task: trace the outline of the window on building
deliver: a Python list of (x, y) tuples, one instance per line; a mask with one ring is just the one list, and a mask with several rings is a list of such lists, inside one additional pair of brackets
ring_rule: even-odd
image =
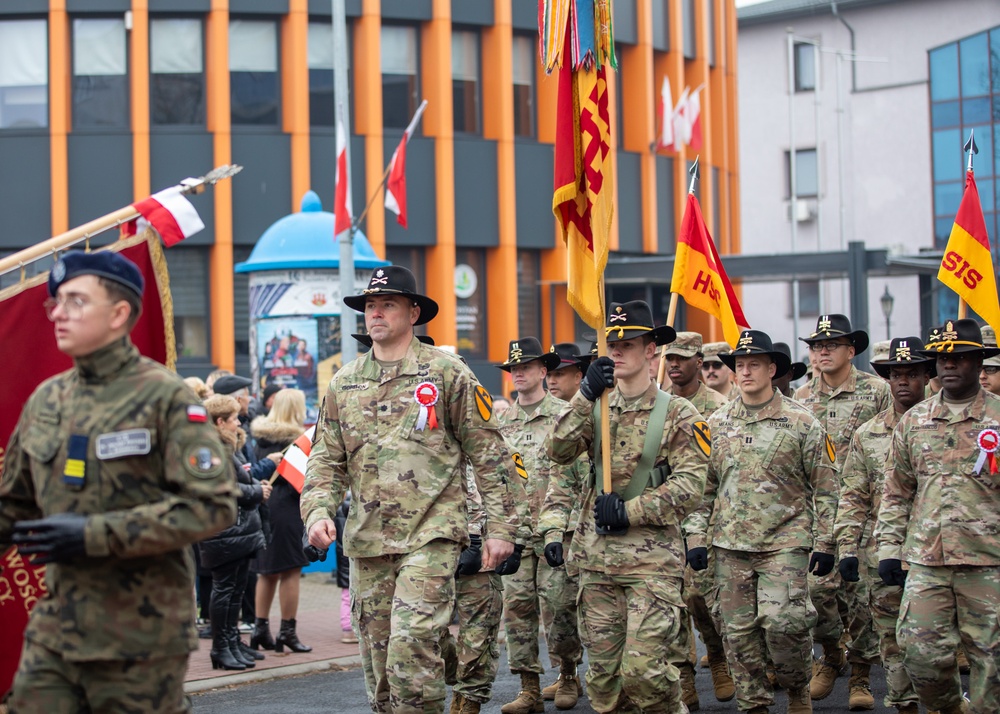
[(455, 273), (457, 348), (460, 354), (471, 359), (488, 359), (486, 291), (486, 254), (484, 249), (458, 249), (456, 253), (456, 268)]
[(310, 104), (310, 125), (315, 126), (335, 126), (333, 24), (329, 23), (310, 22), (308, 26), (308, 65)]
[(201, 125), (205, 123), (205, 92), (203, 35), (202, 20), (193, 18), (153, 19), (150, 23), (150, 98), (151, 124), (156, 125)]
[(75, 18), (73, 22), (73, 53), (72, 118), (74, 128), (108, 127), (123, 128), (128, 126), (127, 48), (124, 19), (111, 18)]
[(39, 128), (48, 126), (48, 55), (47, 22), (43, 19), (0, 21), (0, 129), (15, 128)]
[(793, 48), (794, 56), (794, 79), (796, 92), (811, 91), (816, 90), (816, 47), (811, 43), (796, 43)]
[[(798, 198), (818, 196), (818, 171), (817, 154), (815, 149), (800, 149), (795, 152), (796, 162), (795, 166), (796, 180), (796, 194)], [(791, 186), (790, 152), (785, 152), (786, 186), (786, 197), (792, 197)]]
[(229, 55), (231, 110), (231, 120), (233, 125), (278, 125), (279, 119), (278, 40), (276, 23), (272, 21), (231, 19), (229, 27)]
[[(819, 281), (811, 280), (801, 280), (798, 282), (799, 288), (799, 317), (818, 317), (820, 308), (820, 286)], [(792, 317), (794, 309), (793, 285), (789, 282), (788, 287), (788, 317)]]
[(528, 137), (535, 137), (535, 98), (536, 44), (534, 37), (523, 35), (514, 35), (513, 40), (513, 78), (514, 130), (515, 136)]
[(716, 46), (715, 39), (716, 27), (715, 0), (706, 0), (706, 14), (708, 27), (707, 50), (708, 58), (710, 66), (713, 67), (716, 65)]
[(517, 250), (517, 271), (518, 279), (517, 290), (519, 329), (519, 334), (535, 336), (542, 340), (541, 321), (540, 258), (540, 250)]
[(695, 11), (695, 0), (682, 0), (683, 47), (683, 56), (687, 59), (694, 59), (697, 55), (697, 41)]
[(391, 264), (403, 266), (412, 272), (416, 281), (417, 293), (426, 294), (425, 267), (425, 248), (421, 247), (399, 246), (386, 246), (385, 252), (386, 258)]
[(208, 249), (203, 247), (177, 247), (165, 252), (171, 279), (171, 292), (173, 297), (174, 327), (178, 359), (208, 360), (210, 350), (208, 317), (209, 312), (208, 299), (209, 282), (208, 275)]
[(479, 87), (479, 32), (464, 30), (455, 30), (452, 34), (452, 75), (453, 97), (453, 128), (455, 132), (479, 133), (479, 108), (480, 104)]
[(405, 129), (416, 110), (419, 87), (418, 82), (418, 49), (416, 28), (409, 26), (381, 25), (381, 59), (383, 110), (383, 127)]
[[(237, 363), (237, 374), (249, 374), (250, 350), (249, 284), (249, 273), (234, 273), (233, 278), (234, 314), (234, 352)], [(234, 265), (248, 260), (253, 250), (253, 246), (233, 246), (233, 261)], [(245, 365), (245, 369), (241, 370), (240, 365)]]

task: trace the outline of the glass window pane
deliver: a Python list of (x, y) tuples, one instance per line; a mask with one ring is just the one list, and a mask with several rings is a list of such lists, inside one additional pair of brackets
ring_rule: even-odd
[[(948, 241), (952, 227), (954, 223), (954, 216), (949, 217), (939, 217), (935, 219), (935, 245), (942, 248)], [(956, 208), (957, 211), (957, 203)]]
[(523, 85), (534, 85), (536, 66), (535, 42), (533, 38), (522, 35), (515, 35), (513, 39), (513, 83)]
[(931, 109), (932, 115), (932, 128), (943, 128), (961, 125), (960, 114), (960, 105), (958, 101), (948, 101), (933, 104)]
[(197, 19), (178, 18), (174, 19), (154, 19), (151, 23), (151, 62), (150, 93), (151, 123), (156, 126), (173, 125), (202, 125), (205, 120), (205, 85), (203, 71), (203, 34), (201, 21)]
[(540, 276), (540, 260), (539, 251), (533, 250), (517, 250), (517, 265), (518, 283), (517, 288), (519, 336), (537, 336), (541, 341), (541, 292), (539, 284)]
[(231, 120), (234, 125), (275, 125), (279, 122), (278, 101), (278, 61), (277, 26), (275, 22), (267, 21), (230, 20), (229, 33), (230, 46), (229, 51), (231, 107)]
[[(994, 211), (994, 180), (991, 178), (982, 178), (977, 175), (976, 180), (977, 188), (984, 213), (986, 213)], [(992, 230), (992, 226), (988, 220), (986, 225), (990, 230), (990, 235), (993, 236)]]
[(479, 73), (479, 60), (478, 33), (466, 31), (453, 31), (452, 36), (452, 80), (478, 81)]
[(967, 96), (975, 96), (988, 94), (990, 90), (989, 61), (987, 34), (982, 33), (960, 41), (961, 75), (962, 95)]
[(127, 71), (125, 26), (123, 19), (73, 19), (73, 70), (75, 76), (110, 76), (125, 75)]
[(962, 102), (963, 123), (967, 125), (988, 122), (990, 121), (991, 100), (989, 96), (970, 99), (964, 99)]
[(695, 59), (697, 51), (697, 41), (695, 27), (695, 0), (683, 0), (682, 5), (682, 16), (684, 43), (683, 54), (686, 59)]
[(963, 151), (963, 142), (960, 131), (956, 129), (934, 131), (932, 141), (933, 168), (935, 181), (961, 181), (964, 174)]
[(47, 24), (45, 20), (17, 20), (0, 22), (0, 128), (46, 127), (48, 123), (48, 65)]
[(456, 253), (456, 267), (455, 282), (464, 297), (456, 297), (457, 348), (459, 353), (467, 358), (484, 359), (488, 356), (486, 321), (487, 314), (486, 305), (487, 277), (485, 267), (485, 251), (481, 249), (458, 249)]
[[(816, 149), (805, 149), (795, 151), (796, 163), (796, 197), (812, 197), (818, 195), (818, 171)], [(785, 159), (786, 171), (788, 171), (790, 152), (786, 152)], [(791, 196), (790, 181), (785, 186)], [(790, 171), (787, 176), (790, 180)]]
[(308, 45), (307, 52), (309, 69), (317, 69), (334, 70), (333, 23), (324, 23), (310, 22), (308, 26)]
[(203, 70), (203, 35), (200, 19), (153, 19), (150, 24), (150, 40), (151, 46), (150, 69), (153, 74), (200, 74)]
[(208, 256), (207, 249), (199, 247), (186, 248), (178, 247), (164, 252), (170, 272), (173, 302), (175, 337), (177, 342), (177, 354), (179, 358), (204, 358), (208, 356), (210, 347), (207, 322), (208, 308), (207, 287), (209, 283), (207, 274)]
[(231, 72), (278, 72), (277, 38), (277, 28), (274, 22), (266, 21), (230, 20), (229, 31), (229, 68)]
[(381, 26), (381, 69), (383, 74), (415, 75), (417, 71), (417, 50), (416, 29), (412, 27), (385, 25)]
[(932, 101), (955, 99), (959, 97), (958, 72), (958, 48), (955, 43), (930, 52), (930, 69), (931, 97)]
[(708, 23), (708, 41), (707, 52), (710, 66), (715, 66), (716, 62), (715, 35), (716, 28), (715, 9), (715, 0), (706, 0), (706, 12)]
[(813, 91), (815, 88), (815, 65), (816, 51), (814, 45), (807, 43), (799, 43), (795, 45), (795, 87), (796, 91)]
[[(994, 157), (993, 138), (990, 126), (976, 126), (971, 128), (974, 131), (976, 143), (979, 149), (979, 153), (974, 156), (974, 167), (977, 180), (984, 176), (989, 176), (994, 174)], [(968, 137), (970, 132), (970, 126), (963, 129), (963, 136)], [(967, 154), (965, 154), (967, 162)]]
[(964, 188), (964, 184), (957, 182), (948, 182), (934, 184), (934, 198), (935, 202), (934, 211), (937, 216), (954, 216), (957, 212), (960, 203)]
[[(1000, 27), (993, 29), (990, 33), (990, 50), (992, 85), (992, 89), (994, 93), (1000, 94)], [(996, 117), (996, 120), (1000, 121), (1000, 117)]]

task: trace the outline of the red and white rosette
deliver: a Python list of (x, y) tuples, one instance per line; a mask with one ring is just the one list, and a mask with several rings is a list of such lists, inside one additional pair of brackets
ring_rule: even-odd
[(977, 443), (980, 449), (980, 453), (974, 468), (976, 474), (980, 473), (985, 463), (989, 462), (990, 474), (997, 474), (1000, 469), (997, 462), (996, 453), (1000, 445), (1000, 433), (993, 429), (988, 428), (981, 431), (977, 437)]
[(439, 397), (439, 390), (432, 382), (422, 382), (415, 387), (414, 396), (415, 400), (420, 404), (420, 410), (415, 427), (416, 430), (422, 431), (426, 428), (434, 429), (438, 427), (438, 423), (436, 415), (435, 406)]

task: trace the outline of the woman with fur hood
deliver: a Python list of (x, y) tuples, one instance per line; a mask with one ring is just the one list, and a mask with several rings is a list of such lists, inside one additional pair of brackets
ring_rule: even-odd
[[(299, 600), (301, 569), (309, 563), (302, 550), (304, 528), (299, 509), (299, 492), (280, 476), (274, 482), (274, 489), (268, 505), (272, 538), (257, 558), (256, 621), (251, 646), (255, 650), (260, 648), (282, 652), (286, 645), (292, 652), (308, 652), (312, 649), (299, 641), (296, 631), (296, 619)], [(304, 392), (297, 389), (282, 389), (275, 394), (270, 413), (252, 420), (251, 433), (255, 440), (258, 457), (285, 449), (303, 434), (306, 409)], [(276, 639), (270, 633), (268, 616), (277, 590), (279, 597), (281, 625)]]
[(212, 537), (199, 543), (201, 562), (212, 573), (212, 589), (210, 607), (212, 638), (211, 658), (213, 669), (241, 670), (255, 666), (254, 654), (240, 640), (238, 628), (240, 610), (249, 572), (250, 561), (259, 549), (263, 548), (265, 540), (258, 508), (271, 494), (271, 484), (255, 481), (236, 456), (247, 436), (239, 426), (240, 403), (228, 395), (214, 395), (203, 403), (230, 457), (231, 466), (240, 491), (236, 523)]

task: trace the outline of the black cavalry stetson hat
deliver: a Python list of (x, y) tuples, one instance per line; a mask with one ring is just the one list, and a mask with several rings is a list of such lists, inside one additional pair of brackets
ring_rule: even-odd
[[(590, 348), (587, 353), (578, 355), (578, 358), (582, 368), (586, 369), (586, 368), (598, 355), (598, 344), (596, 340), (591, 342)], [(586, 334), (584, 338), (590, 338)]]
[(574, 343), (556, 343), (550, 347), (549, 353), (558, 355), (560, 360), (555, 369), (563, 368), (573, 366), (584, 369), (590, 360), (582, 360), (580, 355), (578, 346)]
[(774, 347), (769, 336), (761, 330), (744, 330), (741, 334), (735, 349), (728, 353), (718, 355), (719, 359), (731, 369), (735, 371), (737, 357), (756, 354), (761, 354), (769, 356), (776, 366), (775, 378), (782, 377), (789, 371), (792, 357)]
[[(802, 362), (791, 362), (790, 367), (792, 381), (798, 380), (805, 375), (809, 368)], [(789, 345), (783, 342), (776, 342), (772, 344), (775, 350), (787, 355), (791, 361), (791, 351)]]
[(842, 337), (848, 338), (854, 346), (856, 355), (861, 355), (869, 346), (869, 337), (867, 333), (861, 330), (853, 330), (850, 321), (844, 314), (827, 314), (819, 316), (817, 323), (816, 330), (807, 337), (799, 338), (803, 342), (809, 343), (825, 341)]
[(420, 308), (419, 316), (414, 324), (419, 325), (425, 324), (434, 318), (438, 312), (438, 304), (430, 298), (416, 292), (416, 281), (414, 276), (407, 268), (400, 266), (391, 265), (374, 269), (370, 278), (368, 287), (359, 295), (351, 295), (343, 298), (343, 302), (349, 307), (359, 312), (364, 312), (365, 304), (368, 297), (372, 295), (401, 295), (412, 299)]
[(612, 302), (607, 317), (606, 328), (607, 342), (614, 342), (632, 339), (649, 334), (658, 346), (672, 343), (676, 338), (676, 331), (670, 326), (654, 326), (651, 310), (646, 302), (639, 300), (622, 303)]
[(507, 361), (497, 366), (500, 370), (509, 371), (513, 366), (525, 364), (539, 359), (548, 371), (560, 367), (560, 358), (558, 354), (553, 352), (543, 352), (539, 339), (529, 336), (510, 341)]
[(891, 367), (910, 366), (925, 366), (929, 368), (932, 377), (936, 375), (935, 363), (934, 359), (926, 355), (923, 341), (919, 337), (912, 336), (901, 338), (892, 338), (889, 347), (889, 358), (882, 360), (869, 362), (877, 374), (885, 379), (889, 378)]
[(982, 334), (978, 323), (972, 319), (947, 320), (941, 327), (933, 329), (922, 353), (933, 359), (955, 353), (980, 353), (984, 359), (1000, 355), (1000, 348), (994, 347), (985, 347), (982, 342)]

